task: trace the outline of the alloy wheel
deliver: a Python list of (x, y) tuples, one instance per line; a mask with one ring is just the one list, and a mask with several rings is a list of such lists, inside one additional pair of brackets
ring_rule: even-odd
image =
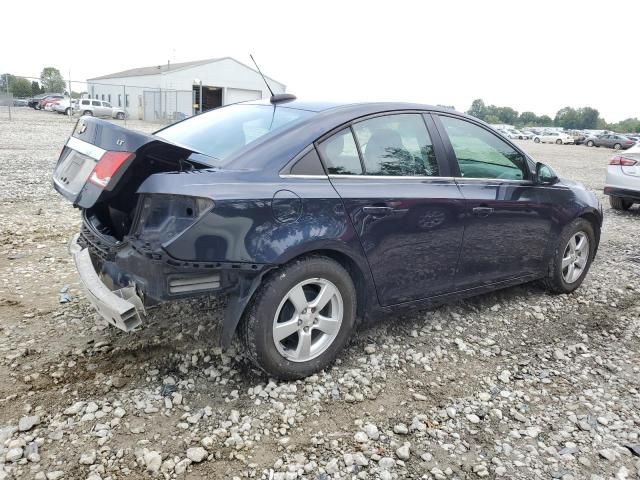
[(589, 244), (589, 238), (585, 232), (580, 231), (573, 234), (569, 240), (565, 248), (562, 260), (562, 275), (565, 282), (569, 284), (576, 282), (580, 277), (586, 268), (590, 253)]
[(278, 352), (286, 359), (293, 362), (306, 362), (319, 356), (331, 346), (338, 334), (343, 321), (344, 307), (342, 296), (337, 287), (327, 279), (319, 278), (312, 278), (299, 283), (289, 290), (280, 303), (275, 315), (272, 329), (273, 339)]

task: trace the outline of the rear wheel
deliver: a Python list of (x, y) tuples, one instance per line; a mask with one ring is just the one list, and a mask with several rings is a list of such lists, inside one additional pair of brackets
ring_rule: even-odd
[(617, 144), (614, 144), (613, 148), (616, 150), (620, 150), (621, 148), (621, 144), (619, 143), (615, 143)]
[(609, 202), (612, 208), (618, 210), (627, 210), (631, 207), (633, 203), (632, 201), (622, 197), (609, 196)]
[(594, 142), (592, 140), (588, 140), (590, 141), (586, 141), (588, 142), (586, 143), (588, 147), (592, 147), (594, 146)]
[(116, 114), (116, 119), (123, 120), (125, 117), (124, 113), (120, 112)]
[(65, 115), (69, 116), (71, 113), (71, 108), (69, 107), (68, 106), (65, 110)]
[(594, 256), (596, 245), (596, 238), (592, 224), (583, 218), (578, 218), (565, 228), (559, 238), (554, 255), (550, 263), (549, 274), (545, 281), (546, 287), (554, 293), (570, 293), (579, 287), (583, 281), (588, 271)]
[(540, 143), (540, 138), (536, 137), (535, 139), (534, 137), (534, 142), (536, 143)]
[(555, 143), (559, 145), (561, 145), (563, 143), (561, 139), (557, 139)]
[(286, 380), (300, 379), (325, 368), (332, 363), (347, 341), (355, 324), (356, 304), (356, 291), (349, 273), (335, 260), (319, 256), (312, 256), (296, 260), (275, 272), (266, 278), (244, 316), (240, 329), (240, 337), (252, 362), (269, 375)]
[(93, 116), (93, 112), (89, 110), (87, 110), (83, 112), (83, 115), (92, 116)]

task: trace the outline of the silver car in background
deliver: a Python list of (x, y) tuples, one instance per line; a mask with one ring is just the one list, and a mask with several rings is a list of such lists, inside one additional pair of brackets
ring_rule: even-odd
[(108, 102), (95, 99), (82, 99), (78, 101), (77, 109), (74, 109), (74, 113), (78, 113), (81, 115), (86, 115), (98, 117), (105, 117), (119, 119), (121, 120), (125, 118), (126, 114), (125, 110), (119, 107), (114, 107)]
[(627, 210), (635, 203), (640, 203), (640, 147), (637, 146), (623, 153), (616, 155), (610, 159), (608, 163), (606, 180), (604, 190), (605, 195), (608, 195), (611, 207), (618, 210)]

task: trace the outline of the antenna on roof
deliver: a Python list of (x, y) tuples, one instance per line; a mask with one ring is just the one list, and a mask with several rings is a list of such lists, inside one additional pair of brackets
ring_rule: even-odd
[(262, 78), (271, 94), (272, 98), (274, 96), (274, 92), (272, 90), (265, 77), (261, 71), (257, 63), (251, 53), (250, 56), (250, 57), (252, 60)]
[(274, 94), (274, 93), (266, 79), (266, 78), (260, 69), (252, 54), (250, 54), (250, 57), (263, 80), (271, 94), (270, 102), (274, 104), (280, 102), (291, 100), (295, 100), (296, 99), (295, 95), (283, 93), (284, 94)]

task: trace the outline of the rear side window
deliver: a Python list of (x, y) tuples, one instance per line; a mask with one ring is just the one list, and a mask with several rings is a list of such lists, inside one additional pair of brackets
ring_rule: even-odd
[(439, 176), (439, 170), (432, 143), (422, 116), (418, 114), (398, 114), (373, 118), (353, 125), (353, 129), (361, 150), (366, 175), (399, 176)]
[(82, 100), (82, 105), (88, 105), (91, 103), (87, 100)]
[(264, 139), (278, 131), (284, 129), (315, 115), (315, 112), (290, 108), (263, 105), (237, 104), (212, 110), (167, 127), (155, 133), (159, 137), (197, 152), (221, 160), (225, 159), (247, 145), (260, 139)]
[(320, 155), (324, 160), (328, 173), (336, 175), (342, 174), (351, 175), (359, 175), (363, 173), (356, 144), (350, 128), (347, 128), (340, 131), (321, 143), (319, 146)]
[(454, 150), (462, 177), (519, 180), (526, 177), (525, 173), (526, 169), (524, 157), (504, 141), (490, 132), (470, 122), (456, 118), (441, 116), (441, 120)]

